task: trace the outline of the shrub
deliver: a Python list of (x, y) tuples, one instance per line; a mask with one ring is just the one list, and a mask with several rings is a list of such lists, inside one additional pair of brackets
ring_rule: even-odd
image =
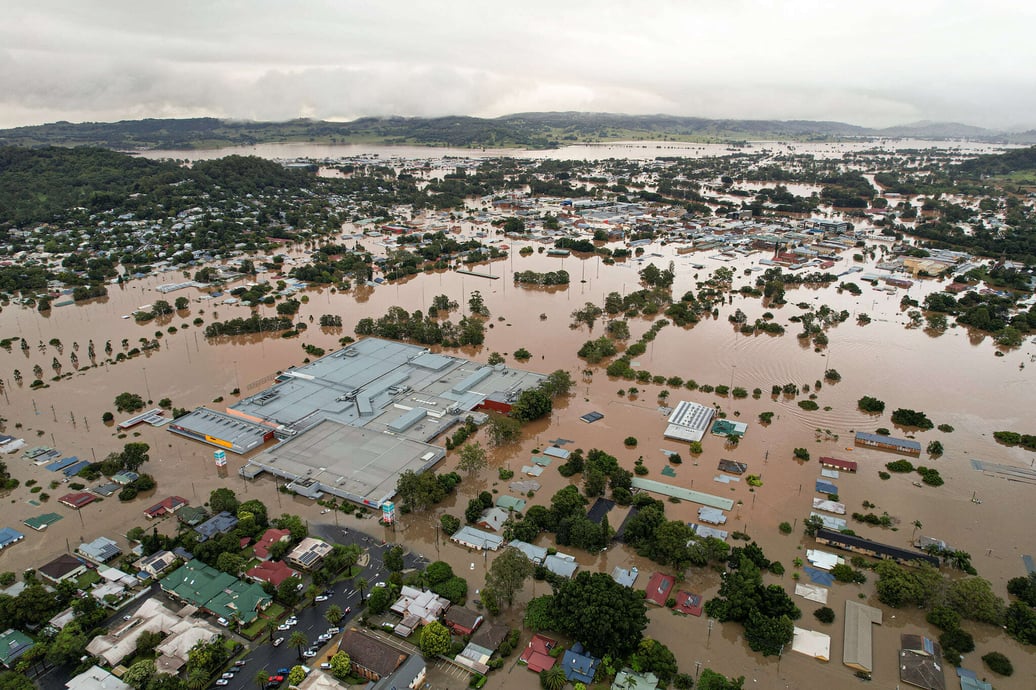
[(906, 473), (911, 472), (915, 469), (911, 462), (905, 459), (901, 459), (886, 463), (886, 469), (891, 472), (900, 473)]
[(791, 534), (792, 530), (792, 525), (787, 522), (782, 522), (779, 526), (779, 530), (781, 533), (786, 535)]
[(798, 406), (804, 410), (809, 411), (814, 411), (819, 409), (819, 405), (815, 401), (806, 399), (798, 401)]
[(923, 429), (931, 429), (934, 425), (924, 412), (904, 408), (899, 408), (892, 413), (891, 420), (897, 425), (917, 427)]
[(693, 455), (699, 455), (703, 452), (703, 448), (701, 443), (697, 441), (694, 441), (689, 443), (689, 452)]
[(954, 427), (948, 424), (941, 424), (937, 426), (938, 430), (945, 433), (951, 433), (954, 431)]
[(885, 480), (886, 480), (890, 479), (891, 475), (887, 472), (883, 471), (879, 471), (878, 474), (880, 479)]
[(813, 615), (819, 621), (826, 624), (832, 623), (835, 619), (835, 612), (829, 607), (825, 606), (816, 610)]
[(1008, 658), (1004, 655), (998, 652), (991, 652), (982, 656), (982, 660), (991, 671), (1000, 675), (1009, 676), (1013, 675), (1013, 666)]
[(808, 450), (804, 448), (795, 448), (793, 452), (795, 458), (800, 460), (807, 461), (811, 458)]
[(627, 447), (636, 447), (638, 443), (637, 437), (629, 436), (624, 439), (624, 445)]
[(882, 413), (885, 408), (885, 402), (876, 398), (868, 396), (864, 396), (858, 400), (858, 407), (865, 412), (876, 413)]
[(773, 418), (774, 413), (769, 411), (765, 412), (759, 414), (759, 422), (765, 425), (770, 424)]

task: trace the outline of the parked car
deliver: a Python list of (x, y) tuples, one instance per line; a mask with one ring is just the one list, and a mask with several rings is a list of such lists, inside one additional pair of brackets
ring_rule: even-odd
[(284, 637), (278, 637), (272, 643), (274, 647), (281, 645), (284, 641)]
[(317, 652), (312, 650), (307, 650), (302, 653), (303, 658), (313, 658), (317, 656)]
[(326, 634), (332, 635), (332, 636), (339, 633), (341, 628), (337, 627), (331, 627), (327, 629)]
[(226, 627), (229, 625), (229, 621), (223, 617), (219, 617), (216, 622), (221, 626)]
[(234, 662), (234, 666), (239, 668), (244, 666), (247, 662), (247, 660), (238, 660)]
[(218, 686), (225, 686), (229, 685), (229, 680), (221, 678), (215, 681), (215, 685)]
[(331, 668), (331, 664), (328, 662), (324, 662), (320, 664), (319, 668), (322, 670), (328, 670)]
[(330, 598), (327, 594), (322, 594), (315, 597), (315, 602), (322, 602), (326, 601)]
[(283, 623), (283, 624), (277, 626), (277, 630), (280, 631), (285, 631), (289, 630), (292, 626), (291, 625), (287, 623)]
[(271, 675), (268, 679), (267, 683), (281, 684), (284, 680), (284, 675)]
[(299, 622), (297, 617), (293, 615), (286, 619), (285, 622), (286, 623), (290, 625), (295, 625)]
[(317, 639), (321, 642), (325, 642), (330, 641), (333, 636), (331, 634), (325, 633), (320, 635)]
[(224, 679), (232, 679), (235, 675), (235, 673), (231, 672), (226, 672), (222, 674), (221, 678)]
[(350, 614), (352, 611), (351, 607), (347, 606), (343, 611), (343, 616), (346, 615)]
[(290, 670), (289, 668), (284, 667), (276, 670), (276, 675), (281, 675), (286, 676), (289, 674)]

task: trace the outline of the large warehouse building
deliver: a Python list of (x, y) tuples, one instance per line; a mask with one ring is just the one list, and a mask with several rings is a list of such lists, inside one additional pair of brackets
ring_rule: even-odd
[(429, 442), (480, 407), (506, 412), (522, 390), (538, 385), (546, 377), (497, 365), (491, 366), (452, 356), (432, 353), (424, 347), (367, 337), (303, 367), (284, 372), (273, 386), (238, 402), (224, 412), (201, 408), (170, 423), (170, 431), (242, 455), (275, 438), (279, 443), (251, 458), (239, 472), (250, 479), (266, 471), (289, 480), (289, 489), (314, 498), (326, 493), (376, 508), (393, 496), (399, 475), (408, 470), (420, 472), (433, 466), (446, 454), (444, 449)]

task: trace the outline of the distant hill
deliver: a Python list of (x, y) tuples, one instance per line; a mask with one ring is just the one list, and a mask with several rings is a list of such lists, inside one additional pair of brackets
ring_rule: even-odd
[(884, 129), (871, 129), (838, 122), (797, 120), (722, 120), (662, 115), (628, 115), (604, 113), (548, 112), (515, 114), (491, 119), (456, 116), (433, 118), (378, 117), (344, 122), (297, 120), (282, 122), (235, 121), (212, 118), (130, 120), (110, 123), (57, 123), (0, 130), (0, 145), (37, 146), (98, 146), (120, 150), (209, 148), (279, 142), (369, 143), (486, 148), (506, 147), (551, 148), (578, 143), (630, 140), (677, 141), (815, 140), (824, 141), (861, 138), (908, 137), (927, 139), (964, 138), (998, 141), (1030, 141), (1033, 133), (1012, 135), (960, 124), (924, 122)]

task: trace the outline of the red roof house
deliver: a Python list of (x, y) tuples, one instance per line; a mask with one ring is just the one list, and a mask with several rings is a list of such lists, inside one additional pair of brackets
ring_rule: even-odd
[(857, 472), (857, 463), (854, 461), (850, 461), (828, 457), (820, 457), (819, 461), (821, 465), (828, 468), (850, 472)]
[(520, 656), (520, 660), (526, 663), (529, 670), (535, 673), (539, 673), (544, 670), (552, 668), (558, 659), (550, 656), (550, 650), (557, 646), (557, 641), (539, 634), (535, 634), (527, 647)]
[(269, 549), (274, 543), (281, 542), (285, 542), (290, 540), (290, 530), (286, 529), (269, 528), (256, 543), (253, 550), (255, 556), (261, 560), (267, 560), (270, 558)]
[(81, 492), (70, 493), (63, 496), (58, 499), (59, 502), (73, 509), (78, 510), (87, 505), (93, 502), (96, 498), (93, 494)]
[(164, 499), (160, 502), (152, 506), (144, 511), (146, 517), (151, 519), (173, 513), (188, 503), (186, 499), (178, 496), (171, 496)]
[(665, 606), (667, 599), (671, 596), (675, 582), (674, 576), (664, 574), (660, 572), (655, 572), (649, 581), (645, 591), (645, 599), (660, 606)]
[(689, 615), (697, 616), (701, 616), (703, 609), (703, 600), (700, 595), (692, 594), (682, 590), (677, 592), (675, 597), (676, 603), (674, 607), (675, 611)]
[(297, 574), (293, 569), (283, 562), (279, 561), (264, 561), (247, 571), (246, 575), (254, 580), (264, 582), (269, 582), (276, 587), (280, 585), (283, 581)]

